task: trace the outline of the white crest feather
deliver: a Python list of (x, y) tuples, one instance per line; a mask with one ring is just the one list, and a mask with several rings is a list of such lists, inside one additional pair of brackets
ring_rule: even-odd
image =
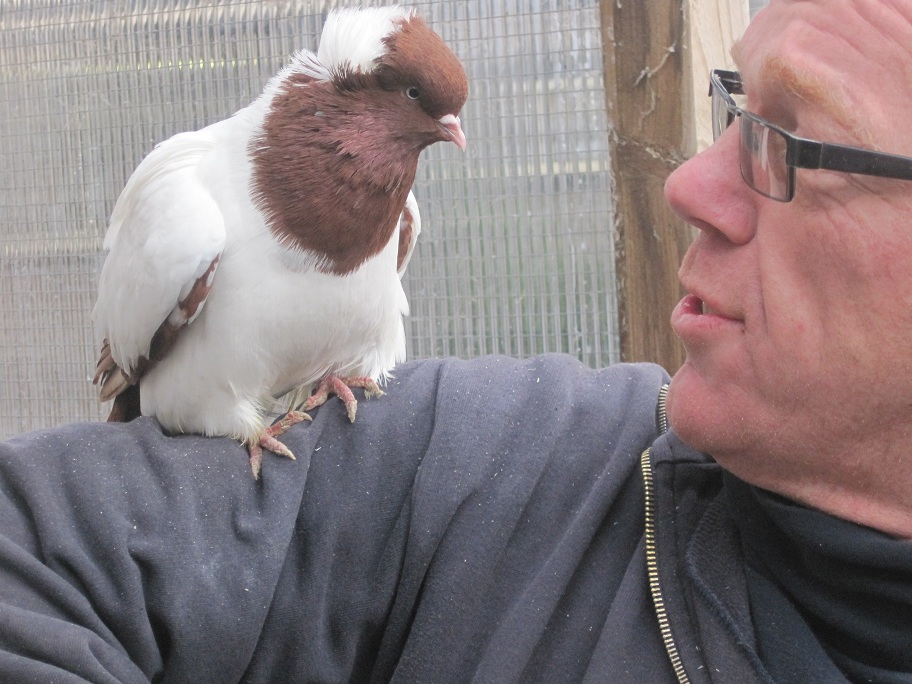
[(278, 80), (285, 78), (290, 72), (301, 73), (319, 80), (328, 80), (332, 77), (328, 68), (320, 61), (317, 55), (308, 50), (304, 49), (293, 54), (288, 65), (275, 77)]
[(287, 64), (267, 83), (262, 96), (268, 103), (291, 74), (300, 73), (322, 81), (330, 80), (334, 74), (346, 68), (366, 73), (372, 70), (377, 59), (383, 56), (387, 49), (382, 41), (396, 29), (396, 22), (409, 19), (414, 16), (413, 10), (394, 5), (389, 7), (371, 8), (350, 8), (333, 10), (328, 16), (323, 29), (318, 52), (303, 49), (295, 53)]
[(317, 56), (320, 62), (330, 71), (335, 72), (346, 66), (363, 73), (369, 73), (375, 65), (375, 61), (387, 51), (383, 40), (395, 30), (397, 21), (407, 21), (414, 15), (412, 10), (395, 5), (390, 7), (337, 9), (330, 13), (324, 26)]

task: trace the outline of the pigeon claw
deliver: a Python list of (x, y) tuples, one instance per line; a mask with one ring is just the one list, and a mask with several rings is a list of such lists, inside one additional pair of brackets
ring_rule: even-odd
[(294, 425), (303, 421), (313, 420), (307, 413), (300, 411), (291, 411), (281, 419), (261, 432), (257, 440), (248, 444), (248, 449), (251, 470), (254, 478), (258, 480), (262, 468), (263, 448), (276, 454), (295, 460), (295, 456), (288, 447), (276, 439)]
[(311, 396), (296, 410), (292, 410), (274, 424), (264, 429), (256, 439), (248, 443), (251, 471), (254, 478), (258, 480), (262, 467), (264, 449), (293, 460), (295, 456), (288, 447), (276, 439), (294, 425), (306, 420), (311, 421), (311, 417), (307, 412), (325, 403), (331, 394), (338, 396), (344, 404), (349, 421), (354, 423), (357, 411), (357, 401), (352, 392), (353, 388), (363, 389), (367, 398), (381, 397), (384, 393), (375, 381), (367, 376), (341, 377), (329, 373), (321, 380)]
[(352, 392), (352, 388), (364, 389), (366, 398), (375, 398), (383, 395), (384, 393), (372, 378), (365, 376), (343, 377), (328, 373), (320, 382), (311, 396), (300, 408), (301, 411), (308, 411), (325, 403), (331, 394), (338, 396), (344, 405), (350, 422), (354, 422), (357, 411), (357, 401)]

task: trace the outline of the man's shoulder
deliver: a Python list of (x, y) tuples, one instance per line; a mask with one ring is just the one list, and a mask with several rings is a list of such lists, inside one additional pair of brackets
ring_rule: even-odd
[[(573, 379), (594, 375), (598, 377), (635, 382), (657, 382), (659, 386), (668, 381), (668, 375), (664, 369), (653, 363), (617, 363), (598, 368), (588, 367), (572, 355), (561, 353), (546, 353), (535, 356), (522, 358), (500, 355), (488, 355), (465, 359), (456, 357), (441, 357), (409, 361), (396, 367), (393, 376), (399, 380), (428, 373), (437, 374), (442, 378), (446, 375), (465, 375), (474, 378), (480, 373), (496, 377), (505, 377), (523, 378), (533, 371)], [(539, 375), (534, 382), (542, 381)]]
[(482, 412), (489, 423), (501, 416), (522, 423), (535, 421), (543, 432), (548, 430), (548, 421), (574, 418), (580, 421), (590, 421), (593, 427), (637, 423), (654, 433), (657, 428), (656, 408), (661, 387), (668, 382), (668, 374), (655, 364), (617, 364), (597, 369), (587, 367), (575, 358), (564, 354), (546, 354), (524, 359), (501, 356), (487, 356), (466, 360), (452, 358), (424, 360), (404, 364), (397, 369), (387, 394), (403, 397), (423, 396), (438, 403), (438, 412), (445, 410), (456, 419), (463, 417), (474, 419)]
[[(522, 511), (535, 529), (571, 527), (580, 511), (592, 507), (594, 520), (603, 518), (608, 510), (632, 482), (638, 488), (637, 466), (641, 454), (660, 434), (656, 412), (660, 390), (668, 377), (659, 367), (645, 364), (621, 364), (602, 369), (590, 369), (568, 356), (551, 354), (522, 360), (488, 356), (471, 360), (424, 361), (405, 365), (380, 401), (371, 407), (370, 422), (380, 417), (399, 426), (419, 409), (415, 405), (397, 413), (397, 406), (407, 407), (409, 396), (425, 396), (427, 416), (401, 440), (397, 453), (415, 440), (414, 429), (420, 431), (422, 445), (413, 501), (416, 513), (434, 519), (441, 530), (471, 509), (480, 517), (464, 526), (474, 534), (480, 524), (491, 528), (490, 519), (506, 520), (508, 511)], [(642, 505), (641, 497), (633, 491), (629, 503), (637, 510)], [(429, 373), (435, 376), (432, 390), (426, 386)]]

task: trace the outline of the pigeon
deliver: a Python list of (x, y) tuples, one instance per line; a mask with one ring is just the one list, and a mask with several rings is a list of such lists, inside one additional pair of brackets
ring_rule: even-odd
[[(276, 438), (334, 393), (342, 399), (353, 422), (357, 403), (350, 388), (363, 387), (367, 396), (379, 395), (394, 366), (405, 358), (404, 316), (409, 306), (400, 282), (420, 231), (418, 206), (412, 191), (420, 152), (432, 143), (450, 141), (465, 151), (466, 139), (459, 116), (469, 92), (464, 66), (441, 38), (411, 9), (392, 7), (335, 10), (327, 16), (317, 52), (296, 52), (254, 102), (231, 117), (194, 132), (180, 133), (157, 145), (136, 168), (116, 202), (104, 242), (106, 254), (92, 317), (102, 346), (94, 377), (101, 401), (114, 400), (108, 421), (128, 421), (140, 415), (154, 416), (166, 431), (230, 437), (247, 446), (253, 477), (259, 478), (264, 449), (293, 458), (292, 452)], [(305, 403), (275, 408), (282, 397), (307, 396)]]

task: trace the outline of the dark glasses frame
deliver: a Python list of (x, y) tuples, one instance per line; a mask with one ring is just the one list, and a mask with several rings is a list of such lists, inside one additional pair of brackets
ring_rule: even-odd
[[(798, 137), (754, 114), (737, 106), (732, 95), (744, 95), (741, 77), (738, 72), (716, 69), (711, 72), (709, 95), (713, 97), (713, 139), (717, 139), (736, 117), (742, 117), (741, 132), (741, 171), (746, 183), (759, 194), (778, 201), (788, 202), (795, 196), (795, 168), (820, 169), (902, 180), (912, 180), (912, 157), (883, 153), (861, 148), (824, 142)], [(751, 160), (742, 158), (746, 154), (751, 154), (750, 140), (756, 138), (755, 127), (766, 129), (767, 135), (781, 138), (785, 146), (785, 163), (788, 169), (782, 169), (785, 180), (784, 193), (773, 194), (760, 188), (751, 177), (753, 173), (745, 168), (746, 163), (751, 170)], [(722, 104), (727, 112), (727, 119), (724, 126), (719, 118), (720, 108)]]

